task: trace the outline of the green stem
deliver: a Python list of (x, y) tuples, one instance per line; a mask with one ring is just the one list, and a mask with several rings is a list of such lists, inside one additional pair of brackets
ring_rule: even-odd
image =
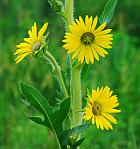
[(78, 111), (81, 111), (82, 107), (82, 103), (81, 88), (81, 68), (79, 67), (73, 67), (72, 70), (71, 86), (72, 91), (71, 89), (72, 94), (71, 92), (72, 100), (72, 121), (73, 127), (75, 127), (81, 124), (82, 120), (82, 113)]
[[(69, 31), (69, 25), (72, 24), (73, 20), (73, 14), (74, 0), (65, 0), (65, 7), (66, 21), (65, 23), (66, 31)], [(72, 129), (72, 125), (73, 125), (69, 114), (70, 126)], [(70, 97), (72, 100), (71, 95), (71, 91), (72, 89), (70, 84)], [(71, 103), (71, 108), (72, 106), (72, 101)], [(73, 111), (72, 112), (73, 114)]]
[(65, 0), (65, 11), (67, 19), (66, 26), (67, 32), (69, 29), (68, 25), (69, 27), (70, 23), (71, 25), (73, 21), (73, 10), (74, 4), (74, 0)]
[(62, 73), (61, 72), (61, 68), (58, 64), (55, 59), (51, 54), (52, 53), (50, 53), (46, 50), (44, 53), (44, 54), (52, 63), (56, 71), (58, 78), (58, 79), (60, 83), (60, 85), (63, 91), (64, 97), (67, 98), (68, 96), (67, 90), (63, 80)]
[[(77, 112), (80, 111), (81, 111), (82, 107), (82, 103), (81, 90), (81, 71), (80, 67), (72, 67), (71, 85), (70, 93), (71, 95), (70, 94), (72, 102), (71, 108), (72, 106), (72, 125), (73, 127), (77, 126), (81, 124), (81, 112)], [(68, 25), (71, 24), (72, 24), (73, 20), (73, 14), (74, 0), (65, 0), (65, 10), (67, 18), (67, 22), (66, 25), (67, 31), (69, 30)]]
[[(71, 103), (72, 119), (72, 127), (75, 127), (81, 124), (82, 122), (82, 113), (78, 111), (81, 111), (82, 107), (82, 103), (81, 88), (81, 66), (77, 65), (78, 66), (72, 67), (72, 73), (70, 85), (70, 93)], [(66, 30), (69, 31), (69, 25), (72, 24), (73, 20), (73, 14), (74, 0), (65, 0), (65, 11), (67, 18), (66, 26)], [(76, 141), (78, 139), (79, 135), (73, 135), (72, 138)]]
[[(81, 111), (82, 107), (82, 103), (81, 90), (81, 68), (79, 67), (72, 67), (71, 85), (70, 93), (71, 95), (70, 94), (72, 102), (71, 108), (72, 106), (72, 125), (73, 127), (77, 126), (81, 124), (81, 116), (82, 118), (81, 112), (77, 112), (80, 111)], [(69, 30), (68, 27), (69, 24), (72, 24), (73, 20), (73, 14), (74, 0), (65, 0), (65, 10), (67, 18), (67, 24), (66, 22), (67, 31)]]

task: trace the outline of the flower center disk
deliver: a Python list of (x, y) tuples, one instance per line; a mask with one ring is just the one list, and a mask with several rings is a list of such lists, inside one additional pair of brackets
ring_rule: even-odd
[(39, 42), (38, 42), (34, 43), (34, 45), (32, 47), (32, 51), (38, 51), (41, 45), (41, 43)]
[(81, 42), (85, 45), (89, 45), (93, 43), (95, 37), (94, 36), (91, 32), (87, 32), (82, 35), (80, 41), (81, 39)]
[(93, 114), (97, 116), (100, 115), (101, 111), (101, 104), (97, 102), (94, 102), (94, 104), (92, 108), (92, 110)]

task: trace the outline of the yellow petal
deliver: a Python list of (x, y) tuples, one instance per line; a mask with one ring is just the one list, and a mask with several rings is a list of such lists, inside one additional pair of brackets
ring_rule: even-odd
[(110, 121), (115, 124), (117, 124), (117, 120), (110, 114), (106, 113), (102, 113), (102, 115), (108, 119)]
[(103, 117), (101, 116), (97, 116), (98, 118), (99, 128), (100, 126), (101, 130), (104, 130), (104, 126), (101, 118)]
[(104, 48), (110, 49), (111, 48), (113, 47), (109, 44), (112, 44), (112, 42), (107, 42), (109, 43), (104, 42), (104, 41), (97, 38), (97, 40), (95, 37), (95, 43), (100, 46)]
[(34, 42), (30, 39), (32, 38), (24, 38), (24, 41), (28, 43), (33, 45)]
[(99, 100), (100, 98), (101, 92), (100, 94), (100, 89), (101, 88), (97, 87), (96, 94), (96, 100)]
[(27, 43), (21, 43), (15, 47), (19, 48), (31, 48), (31, 45)]
[(92, 98), (95, 102), (98, 98), (98, 96), (96, 90), (92, 90)]
[(105, 111), (103, 112), (110, 113), (120, 113), (121, 111), (122, 110), (112, 109), (107, 109), (102, 111)]
[(85, 55), (85, 46), (83, 44), (80, 49), (81, 49), (80, 54), (79, 52), (78, 62), (79, 62), (83, 63)]
[(92, 45), (91, 48), (92, 46), (92, 51), (94, 56), (97, 61), (99, 61), (99, 57), (96, 51)]
[(91, 30), (93, 33), (97, 24), (98, 18), (98, 17), (96, 16), (93, 21), (92, 28), (91, 26)]
[[(113, 38), (102, 38), (102, 37), (97, 37), (95, 38), (95, 43), (100, 42), (101, 44), (100, 45), (102, 46), (101, 44), (103, 44), (104, 45), (105, 44), (105, 45), (112, 45), (112, 40), (113, 40)], [(102, 43), (101, 42), (102, 42)]]
[(103, 57), (104, 57), (106, 56), (104, 55), (109, 53), (101, 47), (95, 44), (93, 44), (93, 48), (95, 49), (97, 53)]
[(112, 39), (113, 35), (111, 34), (107, 34), (109, 35), (105, 35), (95, 36), (95, 40), (102, 40), (104, 42), (108, 43), (108, 42), (113, 40), (113, 37)]
[(88, 107), (86, 107), (85, 110), (90, 113), (92, 112), (92, 108)]
[(103, 103), (106, 102), (106, 101), (109, 97), (110, 93), (109, 95), (110, 89), (107, 85), (103, 90), (100, 96), (101, 103), (102, 101)]
[(100, 118), (105, 129), (107, 130), (111, 129), (112, 131), (113, 128), (109, 121), (105, 119), (105, 118), (101, 116)]
[(89, 53), (90, 62), (93, 64), (94, 63), (94, 59), (92, 51), (91, 46), (88, 46), (89, 51), (88, 49)]
[(76, 56), (77, 58), (78, 53), (79, 55), (80, 49), (79, 47), (74, 53), (73, 52), (72, 58), (73, 60)]
[(72, 44), (68, 44), (63, 46), (67, 49), (68, 49), (68, 54), (70, 54), (74, 52), (78, 49), (81, 49), (81, 45), (76, 44), (78, 45), (75, 44), (75, 45)]
[(105, 38), (110, 38), (114, 36), (112, 34), (108, 34), (106, 35), (96, 35), (96, 37), (104, 38), (107, 39)]
[(90, 48), (89, 50), (88, 46), (85, 46), (86, 49), (85, 54), (85, 60), (87, 64), (89, 64), (90, 56)]
[(31, 49), (22, 49), (24, 48), (16, 50), (16, 53), (15, 51), (14, 55), (26, 53), (24, 52), (31, 52)]
[(95, 116), (96, 127), (99, 129), (99, 116)]
[(34, 42), (32, 43), (36, 42), (36, 41), (33, 34), (31, 30), (29, 30), (28, 32), (30, 39)]
[(70, 26), (69, 24), (69, 28), (71, 32), (71, 33), (81, 36), (82, 33), (81, 32), (79, 29), (79, 27), (74, 21)]
[(35, 22), (34, 25), (32, 27), (32, 35), (34, 39), (34, 41), (37, 41), (37, 27)]
[(42, 27), (38, 33), (38, 40), (41, 40), (43, 35), (45, 32), (48, 26), (48, 23), (45, 23)]
[(87, 32), (86, 31), (86, 27), (84, 22), (81, 16), (79, 16), (79, 21), (77, 21), (79, 27), (81, 31), (81, 33)]
[(21, 55), (20, 55), (18, 59), (16, 59), (16, 64), (22, 61), (25, 57), (31, 53), (32, 52), (28, 52), (26, 53), (25, 53)]
[(87, 15), (86, 14), (85, 21), (86, 27), (86, 31), (89, 32), (91, 31), (91, 27), (93, 18), (91, 16), (89, 19)]
[(92, 124), (95, 124), (95, 116), (93, 114), (92, 120)]
[(86, 116), (85, 114), (83, 118), (86, 120), (90, 120), (92, 118), (92, 114), (86, 114)]
[(106, 23), (104, 23), (98, 27), (95, 31), (95, 33), (102, 31), (106, 26)]
[(72, 33), (66, 33), (65, 39), (63, 40), (62, 41), (66, 43), (69, 43), (74, 44), (72, 43), (80, 44), (80, 36), (78, 35), (76, 35)]
[(109, 33), (113, 30), (111, 29), (108, 29), (95, 33), (95, 35), (104, 35)]

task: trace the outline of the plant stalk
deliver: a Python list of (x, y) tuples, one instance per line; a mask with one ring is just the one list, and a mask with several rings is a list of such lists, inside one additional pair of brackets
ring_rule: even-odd
[(81, 124), (82, 120), (82, 113), (80, 112), (82, 108), (82, 103), (81, 88), (81, 68), (79, 67), (73, 67), (72, 70), (71, 85), (71, 90), (72, 94), (71, 92), (72, 102), (72, 123), (73, 127), (75, 127)]
[[(71, 86), (70, 84), (71, 87), (70, 92), (71, 92), (70, 94), (72, 102), (70, 103), (72, 103), (71, 108), (72, 106), (72, 126), (75, 127), (81, 124), (81, 116), (82, 118), (81, 112), (77, 112), (80, 111), (81, 111), (82, 107), (82, 103), (81, 90), (81, 68), (79, 67), (72, 67)], [(65, 10), (67, 18), (66, 27), (68, 32), (69, 31), (69, 27), (68, 27), (71, 23), (72, 25), (73, 19), (74, 0), (65, 0)]]
[[(77, 65), (78, 66), (72, 67), (72, 73), (70, 85), (70, 93), (71, 103), (72, 119), (72, 127), (75, 127), (81, 124), (82, 122), (82, 113), (78, 111), (81, 111), (82, 107), (82, 103), (81, 88), (81, 66)], [(66, 30), (69, 31), (69, 25), (72, 24), (73, 20), (74, 1), (75, 0), (65, 0), (65, 11), (67, 19), (66, 24)], [(76, 139), (75, 142), (78, 138), (78, 136), (76, 136), (76, 138), (75, 137), (75, 135), (72, 137), (75, 138)]]
[(58, 75), (58, 79), (60, 83), (60, 85), (61, 87), (65, 98), (69, 97), (68, 96), (67, 90), (65, 85), (64, 82), (61, 71), (61, 68), (58, 64), (55, 59), (52, 55), (51, 53), (46, 50), (45, 52), (44, 50), (44, 55), (51, 61), (56, 71), (57, 77)]
[(65, 11), (67, 20), (66, 23), (66, 28), (67, 32), (69, 29), (69, 25), (72, 24), (73, 20), (73, 10), (74, 4), (74, 0), (65, 0)]

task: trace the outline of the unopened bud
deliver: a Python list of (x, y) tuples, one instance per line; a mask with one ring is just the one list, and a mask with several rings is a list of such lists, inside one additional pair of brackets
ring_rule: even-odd
[(62, 1), (58, 0), (48, 0), (48, 1), (50, 4), (53, 10), (57, 13), (64, 12), (64, 6)]

